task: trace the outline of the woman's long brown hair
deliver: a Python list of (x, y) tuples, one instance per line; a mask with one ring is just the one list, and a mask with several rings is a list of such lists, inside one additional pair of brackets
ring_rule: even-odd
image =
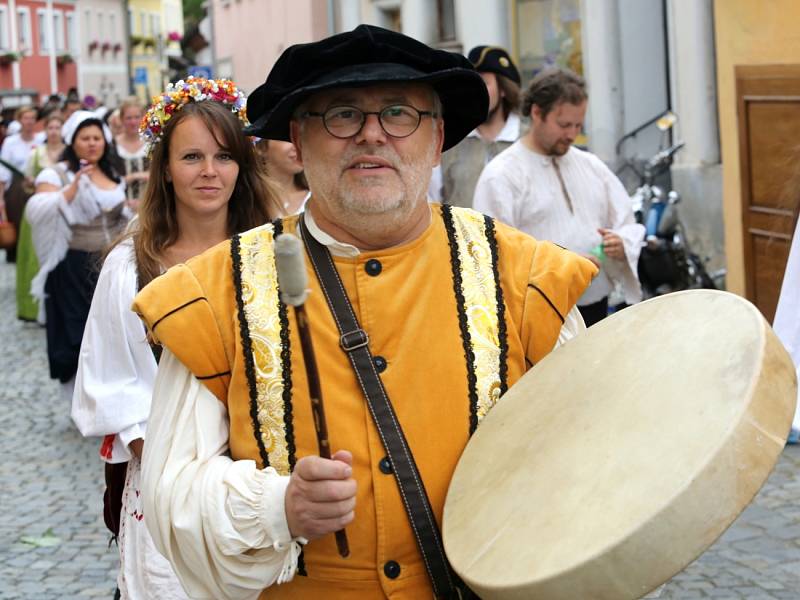
[(165, 250), (176, 242), (179, 234), (173, 185), (167, 178), (167, 168), (171, 136), (178, 124), (191, 115), (200, 119), (215, 138), (218, 144), (229, 152), (239, 167), (239, 174), (228, 207), (228, 235), (233, 235), (261, 225), (284, 214), (274, 185), (269, 181), (260, 167), (251, 140), (241, 133), (241, 123), (228, 107), (214, 101), (190, 102), (174, 113), (164, 128), (161, 141), (156, 144), (152, 152), (147, 186), (138, 211), (138, 225), (125, 237), (132, 237), (139, 276), (139, 287), (143, 287), (161, 273), (161, 259)]

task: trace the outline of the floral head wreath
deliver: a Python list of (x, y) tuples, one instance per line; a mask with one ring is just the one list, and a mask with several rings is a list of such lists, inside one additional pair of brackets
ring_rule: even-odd
[(166, 89), (162, 94), (153, 97), (152, 104), (145, 114), (141, 122), (139, 130), (140, 136), (147, 145), (147, 155), (151, 153), (156, 144), (160, 141), (167, 123), (175, 112), (182, 109), (184, 105), (190, 102), (199, 102), (209, 100), (215, 101), (229, 106), (231, 110), (240, 120), (245, 127), (249, 124), (246, 114), (246, 97), (231, 80), (223, 79), (210, 80), (191, 76), (184, 80), (168, 84)]

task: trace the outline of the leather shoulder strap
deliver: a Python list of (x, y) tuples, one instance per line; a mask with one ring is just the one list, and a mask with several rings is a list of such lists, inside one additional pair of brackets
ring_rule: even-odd
[(311, 236), (302, 220), (297, 224), (308, 255), (340, 333), (340, 346), (347, 355), (354, 370), (383, 444), (389, 457), (408, 517), (436, 596), (446, 598), (458, 598), (462, 594), (457, 589), (456, 578), (453, 574), (445, 555), (440, 532), (418, 469), (395, 412), (373, 362), (367, 333), (360, 327), (330, 254), (326, 248)]

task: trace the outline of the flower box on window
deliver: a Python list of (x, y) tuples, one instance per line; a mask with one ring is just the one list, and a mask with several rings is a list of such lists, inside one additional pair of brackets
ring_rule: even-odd
[(8, 65), (21, 59), (21, 55), (19, 52), (11, 51), (8, 51), (0, 53), (0, 65)]
[(88, 47), (88, 51), (90, 54), (97, 50), (99, 46), (99, 41), (95, 40), (94, 40), (89, 43)]
[(56, 56), (56, 61), (59, 66), (63, 66), (74, 62), (74, 59), (71, 54), (67, 53), (63, 53)]
[(111, 50), (112, 46), (110, 42), (104, 42), (101, 47), (101, 53), (105, 55), (107, 52)]

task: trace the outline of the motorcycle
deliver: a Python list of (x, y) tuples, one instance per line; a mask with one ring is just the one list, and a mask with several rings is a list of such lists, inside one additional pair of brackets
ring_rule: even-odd
[(638, 263), (638, 274), (645, 298), (680, 290), (704, 288), (713, 289), (717, 287), (699, 256), (691, 250), (679, 212), (680, 194), (672, 189), (665, 194), (661, 187), (655, 184), (656, 177), (670, 168), (674, 155), (686, 144), (679, 142), (655, 154), (645, 163), (640, 185), (632, 195), (633, 209), (638, 222), (646, 227), (645, 238)]

